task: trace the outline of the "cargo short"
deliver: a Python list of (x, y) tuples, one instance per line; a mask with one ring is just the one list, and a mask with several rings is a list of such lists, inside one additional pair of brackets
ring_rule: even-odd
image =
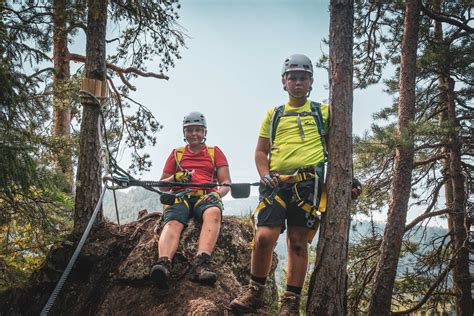
[(181, 223), (186, 227), (188, 226), (188, 221), (192, 218), (202, 223), (202, 218), (203, 214), (208, 208), (213, 207), (218, 207), (221, 212), (221, 217), (222, 219), (223, 204), (221, 200), (214, 202), (203, 202), (204, 195), (184, 195), (176, 200), (174, 205), (164, 206), (164, 224), (172, 220), (175, 220)]

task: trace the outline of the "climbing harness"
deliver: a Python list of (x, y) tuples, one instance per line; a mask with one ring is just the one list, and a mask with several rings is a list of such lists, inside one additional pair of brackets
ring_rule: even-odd
[[(183, 159), (185, 147), (183, 146), (182, 146), (175, 149), (175, 160), (177, 168), (180, 171), (186, 171), (181, 166), (181, 160)], [(214, 182), (217, 171), (217, 168), (215, 164), (215, 148), (212, 146), (208, 146), (206, 145), (207, 150), (211, 160), (213, 167), (213, 175), (211, 181), (212, 182)]]
[[(273, 145), (281, 117), (288, 116), (295, 116), (300, 136), (304, 141), (305, 135), (301, 121), (301, 117), (308, 116), (313, 116), (320, 139), (321, 145), (323, 149), (324, 161), (313, 167), (312, 173), (304, 172), (298, 172), (288, 177), (288, 181), (286, 181), (285, 176), (281, 176), (282, 182), (298, 183), (310, 179), (314, 179), (314, 184), (313, 200), (311, 204), (303, 200), (298, 198), (299, 196), (296, 183), (293, 189), (298, 200), (298, 206), (306, 212), (306, 216), (308, 220), (307, 224), (308, 228), (314, 227), (316, 222), (326, 210), (326, 191), (324, 183), (324, 164), (327, 160), (328, 155), (326, 141), (327, 132), (323, 120), (321, 109), (321, 104), (316, 102), (310, 102), (311, 112), (304, 111), (304, 112), (285, 111), (285, 105), (281, 105), (275, 108), (271, 118), (270, 127), (270, 146), (273, 150)], [(318, 197), (318, 193), (321, 188), (321, 197)], [(278, 196), (272, 193), (271, 196)], [(270, 160), (271, 158), (271, 149), (270, 151)], [(270, 201), (266, 200), (267, 204)], [(263, 205), (260, 209), (264, 207)]]
[[(180, 163), (183, 157), (185, 148), (186, 147), (182, 146), (175, 149), (175, 158), (176, 164), (180, 171), (181, 170), (185, 170), (181, 167)], [(207, 148), (208, 153), (211, 159), (211, 161), (214, 167), (214, 169), (216, 169), (215, 164), (215, 148), (212, 146), (206, 146)]]

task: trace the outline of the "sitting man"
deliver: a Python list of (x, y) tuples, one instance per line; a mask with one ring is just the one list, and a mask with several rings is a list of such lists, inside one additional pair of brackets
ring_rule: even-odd
[[(198, 187), (193, 187), (192, 184), (214, 183), (225, 184), (231, 183), (227, 159), (221, 150), (217, 147), (208, 147), (205, 143), (207, 131), (206, 121), (204, 115), (198, 112), (192, 112), (184, 117), (183, 124), (184, 138), (188, 145), (173, 150), (166, 162), (161, 179), (165, 182), (177, 182), (190, 183), (185, 187), (173, 187), (170, 193), (178, 193), (178, 197), (173, 205), (165, 206), (164, 215), (164, 226), (159, 240), (158, 249), (159, 257), (157, 263), (151, 268), (151, 277), (160, 289), (168, 289), (171, 264), (178, 247), (181, 234), (186, 227), (190, 218), (202, 222), (202, 227), (200, 233), (197, 253), (190, 273), (192, 281), (204, 285), (213, 285), (217, 279), (216, 273), (211, 270), (210, 265), (211, 256), (219, 235), (223, 208), (221, 198), (228, 193), (230, 187), (222, 186), (203, 190)], [(160, 188), (165, 191), (170, 189)]]

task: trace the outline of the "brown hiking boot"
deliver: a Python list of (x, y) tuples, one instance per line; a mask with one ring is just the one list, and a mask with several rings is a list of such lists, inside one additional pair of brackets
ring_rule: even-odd
[(160, 257), (157, 262), (157, 264), (152, 267), (150, 274), (150, 276), (153, 281), (159, 289), (169, 289), (169, 279), (171, 267), (171, 261), (167, 258), (169, 257)]
[(280, 308), (279, 315), (292, 316), (297, 316), (299, 315), (300, 295), (290, 292), (286, 292), (280, 299), (281, 304)]
[(217, 274), (211, 270), (210, 264), (211, 256), (205, 253), (201, 253), (201, 254), (197, 256), (194, 260), (193, 265), (191, 269), (190, 276), (190, 280), (194, 282), (198, 283), (202, 285), (212, 285), (216, 282), (217, 278)]
[(263, 297), (265, 286), (253, 281), (249, 281), (251, 282), (245, 287), (243, 292), (236, 298), (231, 302), (230, 306), (233, 312), (238, 313), (254, 313), (260, 308), (264, 306)]

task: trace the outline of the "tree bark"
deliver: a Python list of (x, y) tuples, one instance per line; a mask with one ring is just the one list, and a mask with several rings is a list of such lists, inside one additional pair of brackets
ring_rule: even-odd
[(458, 136), (459, 123), (456, 117), (454, 97), (454, 80), (449, 77), (447, 83), (447, 114), (450, 127), (449, 139), (450, 143), (449, 158), (449, 172), (451, 177), (452, 191), (453, 196), (452, 205), (452, 213), (448, 214), (452, 227), (450, 234), (453, 244), (453, 252), (455, 255), (455, 264), (453, 270), (453, 283), (456, 296), (456, 307), (457, 315), (473, 315), (470, 273), (469, 268), (469, 261), (468, 230), (465, 187), (464, 177), (462, 173), (461, 160), (461, 142)]
[(347, 274), (346, 270), (348, 245), (348, 235), (350, 224), (351, 187), (352, 183), (352, 117), (353, 95), (353, 56), (352, 52), (353, 42), (353, 22), (354, 4), (352, 0), (332, 0), (330, 4), (330, 56), (329, 73), (331, 114), (330, 119), (330, 130), (328, 147), (329, 155), (327, 188), (328, 186), (328, 211), (322, 224), (317, 249), (316, 264), (313, 272), (308, 301), (307, 311), (308, 315), (342, 315), (346, 314), (347, 307), (345, 294), (347, 285)]
[[(100, 197), (101, 185), (101, 171), (102, 167), (100, 141), (100, 107), (97, 105), (92, 105), (83, 103), (83, 113), (81, 127), (81, 131), (77, 177), (77, 190), (75, 202), (74, 225), (74, 232), (79, 234), (83, 232), (89, 220)], [(107, 14), (107, 1), (103, 0), (88, 0), (88, 15), (85, 74), (86, 78), (105, 81), (106, 79), (106, 55), (105, 46)], [(103, 219), (101, 211), (98, 216), (98, 222)]]
[[(448, 226), (452, 242), (453, 253), (458, 255), (454, 258), (453, 279), (453, 285), (456, 296), (456, 311), (457, 315), (472, 315), (474, 312), (472, 304), (472, 296), (469, 266), (468, 231), (466, 200), (464, 178), (461, 171), (461, 142), (458, 136), (459, 123), (456, 118), (454, 96), (454, 81), (450, 76), (451, 70), (449, 55), (449, 47), (443, 47), (449, 43), (444, 41), (442, 22), (435, 20), (435, 43), (446, 53), (442, 55), (447, 57), (442, 62), (438, 62), (439, 66), (439, 76), (438, 85), (440, 92), (440, 101), (444, 109), (440, 116), (441, 125), (450, 125), (450, 131), (447, 138), (450, 146), (443, 148), (443, 152), (448, 154), (449, 158), (443, 160), (443, 168), (442, 172), (444, 176), (449, 175), (451, 180), (447, 182), (444, 187), (447, 207), (453, 209), (448, 215)], [(435, 12), (439, 12), (441, 7), (441, 0), (433, 2), (433, 8)]]
[(369, 308), (369, 315), (386, 315), (390, 313), (393, 289), (405, 226), (411, 187), (414, 153), (413, 123), (415, 116), (415, 90), (417, 49), (420, 14), (420, 0), (407, 0), (405, 7), (404, 30), (402, 42), (402, 47), (399, 84), (400, 94), (398, 110), (398, 121), (397, 132), (400, 142), (396, 149), (394, 165), (394, 173), (391, 185), (391, 194), (389, 206), (387, 224), (385, 229), (375, 276)]
[(66, 179), (66, 183), (65, 192), (72, 193), (73, 184), (72, 153), (70, 139), (71, 109), (65, 91), (70, 78), (70, 63), (66, 58), (68, 55), (68, 50), (66, 26), (66, 2), (62, 0), (54, 0), (53, 5), (53, 56), (55, 72), (54, 78), (53, 89), (54, 93), (53, 98), (53, 136), (57, 137), (61, 142), (61, 146), (56, 154), (56, 165), (64, 175)]

